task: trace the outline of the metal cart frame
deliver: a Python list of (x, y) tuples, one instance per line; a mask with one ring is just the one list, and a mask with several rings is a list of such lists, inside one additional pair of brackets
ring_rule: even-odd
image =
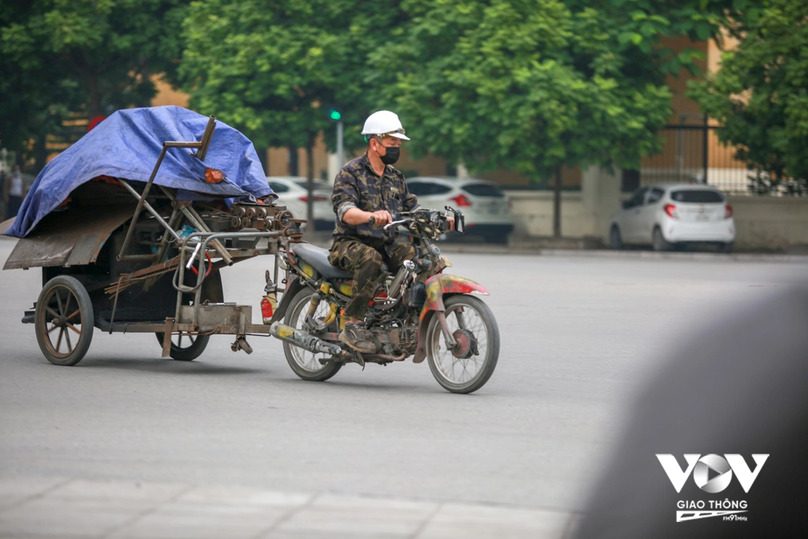
[[(214, 230), (191, 202), (179, 200), (172, 189), (153, 183), (166, 154), (171, 148), (196, 149), (195, 156), (204, 161), (215, 127), (215, 118), (211, 115), (201, 141), (166, 141), (149, 179), (140, 190), (121, 177), (113, 180), (137, 201), (131, 220), (115, 212), (113, 217), (102, 214), (90, 217), (88, 229), (98, 230), (93, 221), (103, 222), (102, 231), (91, 238), (81, 233), (57, 240), (45, 233), (21, 239), (4, 268), (43, 266), (43, 288), (33, 310), (27, 311), (23, 321), (35, 323), (39, 346), (48, 360), (59, 365), (76, 365), (87, 352), (94, 327), (110, 332), (154, 332), (162, 342), (162, 356), (191, 361), (205, 349), (208, 336), (215, 334), (236, 335), (231, 350), (253, 352), (246, 340), (247, 335), (269, 335), (269, 325), (252, 324), (252, 306), (224, 302), (220, 278), (210, 287), (205, 280), (225, 266), (261, 255), (275, 255), (273, 271), (266, 271), (267, 290), (274, 288), (282, 268), (278, 253), (290, 243), (301, 241), (303, 220), (295, 219), (283, 206), (235, 202), (230, 209), (230, 223), (225, 230)], [(135, 287), (139, 290), (138, 301), (149, 303), (149, 291), (159, 283), (165, 292), (169, 275), (176, 294), (173, 312), (155, 308), (168, 315), (159, 319), (129, 319), (120, 313), (120, 303), (133, 302), (125, 296)], [(137, 252), (135, 236), (142, 225), (154, 228), (155, 222), (163, 232), (147, 252)], [(102, 249), (112, 250), (115, 246), (110, 240), (115, 232), (119, 237), (126, 229), (119, 251), (108, 253), (109, 268), (97, 268)], [(153, 194), (169, 201), (171, 212), (167, 217), (149, 201)], [(109, 319), (94, 311), (99, 304), (109, 311)], [(111, 266), (127, 267), (133, 270), (115, 274)], [(190, 338), (191, 346), (182, 348), (182, 336)], [(221, 228), (222, 215), (219, 211), (217, 225)], [(105, 281), (104, 269), (110, 275)]]

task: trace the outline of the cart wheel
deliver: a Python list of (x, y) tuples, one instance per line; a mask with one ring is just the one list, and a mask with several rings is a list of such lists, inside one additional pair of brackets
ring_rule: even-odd
[[(169, 355), (174, 359), (180, 361), (192, 361), (199, 357), (205, 350), (210, 339), (210, 335), (200, 335), (183, 332), (178, 334), (172, 334), (172, 341)], [(218, 270), (209, 271), (208, 275), (205, 279), (202, 285), (201, 299), (220, 304), (223, 300), (223, 289), (221, 275)], [(156, 332), (155, 335), (162, 348), (164, 332)], [(190, 305), (190, 300), (183, 303)]]
[(62, 275), (53, 278), (46, 283), (38, 298), (35, 311), (35, 328), (38, 344), (46, 359), (55, 365), (70, 366), (77, 364), (85, 355), (91, 342), (94, 326), (94, 315), (91, 299), (83, 285), (74, 277)]
[[(172, 336), (170, 355), (174, 360), (183, 361), (192, 361), (200, 356), (204, 351), (209, 341), (210, 335), (199, 335), (182, 332)], [(164, 335), (162, 332), (155, 332), (158, 341), (162, 346)]]

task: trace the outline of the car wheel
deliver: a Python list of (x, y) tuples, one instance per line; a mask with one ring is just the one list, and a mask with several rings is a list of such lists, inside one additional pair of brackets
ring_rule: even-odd
[(734, 246), (734, 242), (727, 242), (720, 245), (719, 250), (720, 252), (725, 253), (731, 253), (733, 250)]
[(652, 245), (654, 250), (660, 252), (668, 251), (672, 249), (673, 244), (667, 241), (664, 237), (659, 227), (655, 227), (653, 232), (652, 241)]
[(621, 234), (618, 226), (616, 224), (611, 227), (609, 236), (610, 242), (610, 246), (612, 249), (619, 250), (624, 248), (624, 244), (622, 240)]

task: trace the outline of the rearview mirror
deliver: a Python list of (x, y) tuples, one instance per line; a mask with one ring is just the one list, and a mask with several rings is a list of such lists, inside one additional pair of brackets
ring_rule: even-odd
[(454, 229), (459, 233), (463, 234), (465, 230), (464, 215), (461, 210), (457, 210), (449, 206), (445, 206), (445, 209), (453, 214), (454, 218)]

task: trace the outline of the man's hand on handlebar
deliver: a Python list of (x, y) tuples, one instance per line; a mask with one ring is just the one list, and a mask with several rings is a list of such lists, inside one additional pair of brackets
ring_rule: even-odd
[(456, 216), (454, 211), (447, 207), (447, 212), (442, 212), (435, 210), (425, 210), (419, 209), (412, 212), (404, 212), (395, 216), (391, 215), (387, 210), (379, 210), (372, 212), (367, 212), (354, 208), (345, 213), (344, 221), (351, 224), (366, 223), (374, 227), (386, 230), (399, 225), (405, 225), (413, 220), (417, 214), (425, 214), (427, 219), (441, 231), (451, 231), (456, 229)]
[(393, 220), (391, 214), (386, 210), (380, 210), (373, 212), (369, 212), (370, 216), (368, 217), (367, 222), (372, 225), (379, 227), (382, 227), (392, 222)]

